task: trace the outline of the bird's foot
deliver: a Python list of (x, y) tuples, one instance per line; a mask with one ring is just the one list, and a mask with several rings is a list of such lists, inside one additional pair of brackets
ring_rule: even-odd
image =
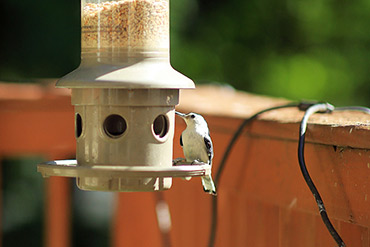
[(186, 160), (185, 158), (177, 158), (173, 160), (172, 163), (173, 166), (180, 165), (179, 163), (183, 163), (187, 161)]
[(191, 162), (191, 165), (202, 165), (205, 163), (198, 160), (195, 160)]

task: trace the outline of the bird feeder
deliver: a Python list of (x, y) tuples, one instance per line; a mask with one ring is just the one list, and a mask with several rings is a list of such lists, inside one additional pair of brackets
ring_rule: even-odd
[(86, 0), (81, 3), (81, 65), (74, 71), (59, 80), (56, 86), (62, 88), (72, 88), (72, 103), (75, 107), (76, 160), (52, 161), (39, 164), (38, 169), (44, 177), (55, 176), (75, 177), (79, 188), (85, 190), (110, 191), (152, 191), (170, 189), (173, 177), (202, 176), (209, 172), (208, 166), (172, 166), (175, 107), (179, 101), (179, 90), (194, 88), (194, 82), (173, 69), (169, 60), (169, 0), (150, 0), (90, 1)]

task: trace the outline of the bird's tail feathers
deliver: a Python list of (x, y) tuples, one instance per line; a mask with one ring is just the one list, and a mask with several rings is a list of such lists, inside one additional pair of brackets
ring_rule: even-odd
[(216, 188), (212, 178), (211, 175), (209, 175), (202, 177), (201, 181), (202, 179), (203, 190), (207, 193), (211, 194), (215, 196), (217, 195)]

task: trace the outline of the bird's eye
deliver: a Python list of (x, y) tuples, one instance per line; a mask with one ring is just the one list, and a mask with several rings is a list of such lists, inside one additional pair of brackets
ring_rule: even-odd
[(194, 113), (193, 115), (192, 113), (191, 118), (193, 118), (194, 120), (195, 116)]

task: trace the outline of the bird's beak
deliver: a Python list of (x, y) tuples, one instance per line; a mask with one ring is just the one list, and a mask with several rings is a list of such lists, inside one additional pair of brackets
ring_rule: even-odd
[(180, 113), (182, 112), (175, 111), (175, 114), (183, 118), (185, 118), (186, 114)]

